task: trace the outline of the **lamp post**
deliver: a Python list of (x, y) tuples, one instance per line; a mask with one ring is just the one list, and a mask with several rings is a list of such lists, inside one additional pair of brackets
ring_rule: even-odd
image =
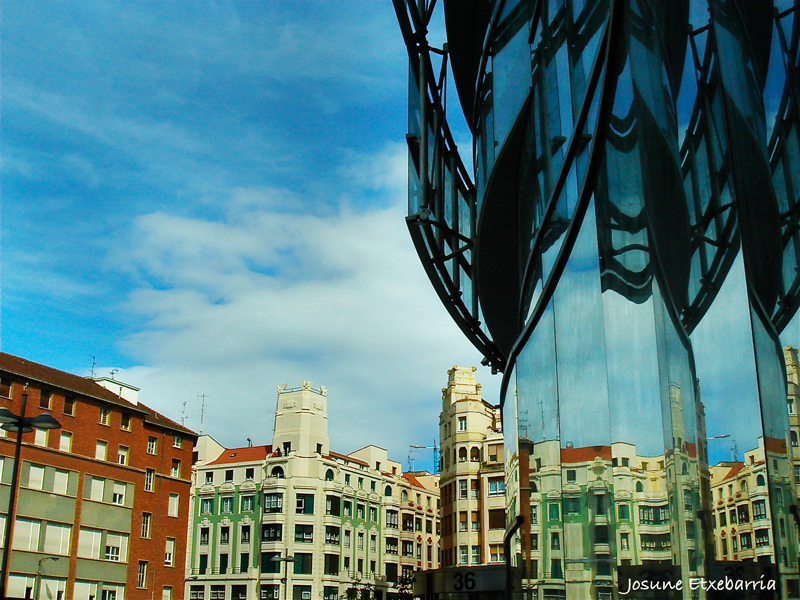
[(48, 556), (39, 560), (38, 563), (37, 571), (35, 580), (33, 598), (35, 599), (39, 597), (39, 588), (41, 584), (41, 577), (43, 574), (42, 563), (48, 560), (58, 561), (59, 557), (52, 556)]
[(5, 407), (0, 408), (0, 428), (6, 431), (17, 433), (15, 454), (5, 532), (2, 571), (0, 575), (0, 598), (5, 598), (7, 585), (10, 560), (13, 529), (15, 518), (15, 508), (17, 491), (19, 486), (19, 467), (23, 433), (29, 433), (35, 429), (56, 429), (62, 426), (51, 414), (43, 413), (35, 417), (25, 417), (25, 413), (27, 401), (27, 393), (23, 393), (19, 417)]
[(285, 591), (284, 596), (285, 600), (288, 600), (288, 563), (292, 563), (296, 562), (296, 557), (289, 555), (285, 557), (276, 556), (271, 559), (274, 562), (285, 562), (284, 573), (284, 577), (281, 581), (285, 584)]

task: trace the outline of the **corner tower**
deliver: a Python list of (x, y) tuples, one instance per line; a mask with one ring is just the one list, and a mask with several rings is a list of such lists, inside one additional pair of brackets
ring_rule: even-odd
[(287, 389), (287, 383), (277, 387), (277, 401), (275, 417), (275, 428), (273, 438), (273, 448), (278, 449), (284, 454), (294, 453), (303, 456), (323, 455), (329, 453), (327, 398), (327, 388), (313, 389), (311, 381), (301, 381), (298, 388)]

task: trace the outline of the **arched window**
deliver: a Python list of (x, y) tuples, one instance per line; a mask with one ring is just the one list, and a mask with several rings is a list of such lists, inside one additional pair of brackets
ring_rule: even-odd
[(406, 501), (408, 501), (408, 492), (405, 490), (403, 490), (401, 494), (401, 500), (405, 502)]
[(538, 490), (536, 483), (532, 481), (530, 484), (530, 491), (534, 493), (536, 493)]
[(387, 485), (385, 488), (384, 495), (387, 497), (391, 497), (392, 495), (392, 487)]
[(470, 453), (470, 461), (473, 462), (479, 462), (480, 460), (480, 451), (478, 447), (472, 447)]
[(760, 486), (764, 486), (765, 484), (765, 479), (763, 475), (759, 474), (756, 479), (757, 485)]
[(744, 478), (741, 482), (741, 489), (744, 493), (745, 492), (748, 490), (748, 485), (746, 480)]
[(637, 481), (636, 484), (636, 492), (643, 492), (643, 484), (639, 481)]
[(684, 462), (682, 465), (682, 474), (684, 475), (688, 475), (689, 473), (688, 467), (687, 463)]
[(272, 469), (271, 474), (272, 478), (283, 478), (285, 477), (283, 468), (279, 466), (277, 466)]
[(459, 462), (466, 462), (467, 460), (467, 451), (465, 447), (461, 447), (458, 452), (459, 458)]
[(334, 473), (332, 469), (328, 469), (325, 474), (325, 480), (328, 481), (333, 481), (334, 479)]
[(450, 465), (450, 454), (451, 453), (447, 452), (445, 454), (445, 468), (448, 469), (449, 469)]

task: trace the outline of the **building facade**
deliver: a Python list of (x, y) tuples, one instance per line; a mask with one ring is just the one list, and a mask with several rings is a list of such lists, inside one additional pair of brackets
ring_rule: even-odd
[(504, 557), (503, 536), (505, 529), (505, 485), (503, 451), (504, 446), (498, 409), (481, 398), (481, 386), (474, 378), (475, 367), (454, 367), (448, 373), (448, 386), (442, 390), (442, 410), (440, 414), (442, 525), (442, 567), (460, 565), (482, 565), (502, 562)]
[[(796, 2), (727, 0), (625, 1), (445, 0), (438, 14), (429, 3), (398, 0), (394, 3), (410, 59), (409, 128), (409, 233), (432, 283), (451, 315), (493, 368), (503, 373), (501, 401), (505, 443), (507, 524), (527, 518), (513, 542), (519, 549), (507, 558), (529, 576), (525, 594), (537, 597), (609, 598), (647, 569), (681, 585), (683, 598), (692, 598), (691, 580), (715, 580), (734, 562), (750, 577), (773, 582), (772, 598), (797, 596), (797, 525), (790, 513), (797, 499), (786, 476), (793, 468), (782, 335), (800, 306), (800, 179), (800, 19)], [(733, 436), (742, 448), (763, 448), (772, 539), (779, 540), (781, 517), (787, 527), (787, 566), (776, 543), (767, 561), (723, 561), (714, 552), (713, 503), (709, 465), (720, 462), (719, 444), (706, 441)], [(576, 489), (566, 478), (577, 452), (581, 466), (594, 447), (588, 495), (581, 491), (577, 519), (594, 518), (596, 496), (617, 502), (614, 463), (629, 457), (614, 452), (633, 447), (638, 461), (648, 463), (647, 481), (664, 483), (652, 498), (660, 507), (666, 498), (668, 527), (651, 535), (668, 535), (670, 552), (640, 547), (640, 559), (623, 558), (620, 535), (628, 525), (613, 519), (617, 506), (594, 525), (595, 539), (568, 535), (567, 505)], [(553, 476), (548, 493), (548, 527), (563, 527), (557, 557), (534, 565), (531, 515), (537, 458)], [(471, 164), (465, 165), (448, 125), (446, 91), (454, 90), (473, 139)], [(433, 17), (443, 13), (447, 44), (435, 49), (426, 38)]]
[(194, 472), (192, 523), (186, 589), (187, 597), (196, 600), (223, 598), (278, 598), (335, 600), (354, 590), (373, 592), (375, 598), (392, 598), (415, 571), (438, 568), (440, 551), (439, 478), (424, 472), (402, 474), (399, 463), (388, 459), (387, 450), (371, 445), (346, 455), (330, 450), (328, 436), (327, 389), (313, 389), (310, 382), (302, 382), (298, 388), (279, 387), (272, 444), (226, 450), (213, 441), (200, 440), (201, 453)]
[[(89, 380), (0, 352), (0, 405), (19, 415), (23, 393), (27, 396), (27, 415), (46, 412), (58, 420), (62, 428), (23, 434), (19, 487), (7, 591), (10, 598), (67, 598), (78, 600), (182, 599), (192, 456), (196, 434), (137, 401), (138, 389), (112, 379)], [(16, 435), (4, 432), (0, 440), (0, 509), (5, 532)]]

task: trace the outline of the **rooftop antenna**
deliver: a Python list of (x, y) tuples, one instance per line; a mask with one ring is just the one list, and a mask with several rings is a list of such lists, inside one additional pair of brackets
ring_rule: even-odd
[(198, 433), (202, 434), (202, 431), (204, 418), (205, 402), (206, 398), (212, 398), (204, 394), (200, 394), (198, 391), (198, 397), (201, 401), (201, 407), (200, 424)]
[(115, 368), (114, 368), (110, 370), (110, 374), (111, 380), (114, 380), (114, 375), (121, 369)]
[(252, 447), (252, 442), (251, 438), (247, 437), (249, 438), (246, 438), (248, 443), (248, 447)]
[(95, 378), (95, 375), (96, 357), (92, 355), (88, 355), (92, 358), (92, 365), (90, 371), (90, 375), (93, 380)]
[(185, 400), (182, 404), (181, 415), (181, 425), (185, 427), (185, 422), (188, 417), (186, 415), (186, 407), (187, 403)]
[(415, 470), (415, 461), (413, 457), (413, 449), (410, 449), (408, 455), (408, 471), (410, 472), (414, 472)]

